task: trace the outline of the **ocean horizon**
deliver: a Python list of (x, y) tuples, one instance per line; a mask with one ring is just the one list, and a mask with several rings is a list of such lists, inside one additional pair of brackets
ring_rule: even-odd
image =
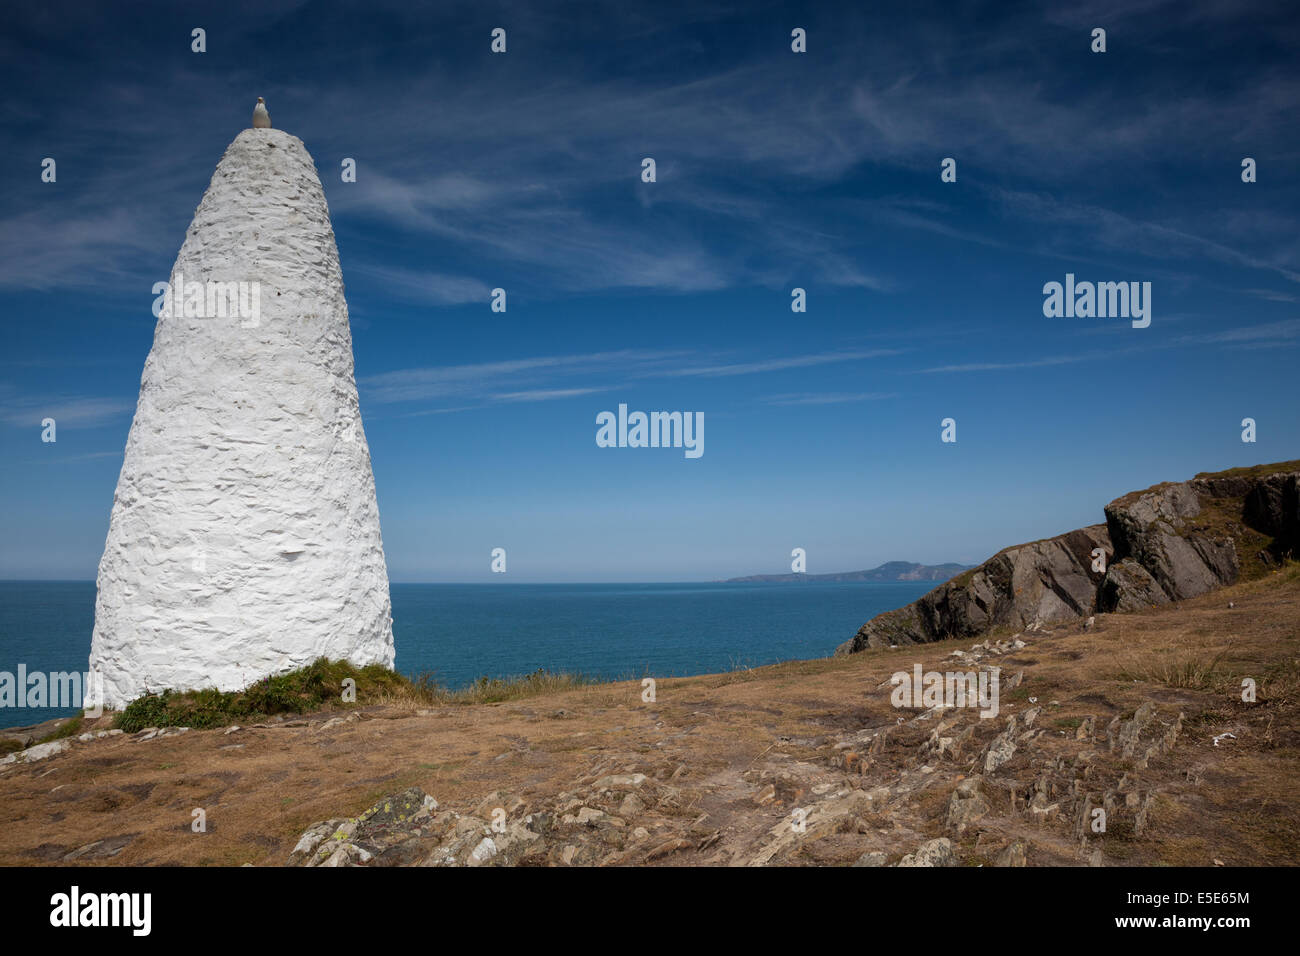
[[(575, 673), (597, 680), (679, 677), (736, 670), (789, 660), (827, 657), (873, 615), (907, 604), (939, 584), (934, 581), (779, 584), (707, 582), (590, 583), (390, 583), (397, 671), (411, 677), (429, 674), (446, 687), (461, 688), (482, 677), (515, 677), (539, 670)], [(0, 580), (0, 671), (15, 674), (20, 663), (31, 672), (85, 672), (88, 662), (96, 593), (94, 581)], [(71, 708), (2, 706), (0, 727), (21, 726), (75, 713)]]

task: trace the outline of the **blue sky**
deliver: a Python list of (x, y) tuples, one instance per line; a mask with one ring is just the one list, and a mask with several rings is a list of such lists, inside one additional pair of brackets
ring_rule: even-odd
[[(510, 581), (702, 580), (789, 569), (791, 548), (806, 548), (810, 573), (854, 569), (893, 560), (978, 562), (1003, 546), (1101, 520), (1103, 503), (1128, 490), (1206, 470), (1300, 457), (1298, 133), (1300, 19), (1289, 4), (1192, 0), (1070, 4), (370, 3), (354, 6), (266, 1), (215, 5), (50, 3), (11, 9), (0, 45), (0, 322), (0, 578), (94, 577), (154, 321), (152, 283), (166, 278), (216, 162), (264, 95), (275, 125), (301, 137), (315, 158), (331, 208), (350, 305), (362, 412), (373, 461), (390, 576), (395, 581), (491, 581), (490, 550), (506, 547)], [(1043, 317), (1043, 285), (1070, 272), (1082, 280), (1152, 282), (1152, 323)], [(596, 447), (596, 415), (618, 407), (704, 412), (706, 453)], [(58, 420), (58, 442), (41, 443), (41, 418)], [(790, 52), (792, 28), (807, 29), (808, 53)], [(942, 418), (956, 418), (958, 442), (940, 443)], [(507, 53), (490, 53), (490, 31), (507, 29)], [(1107, 53), (1089, 51), (1092, 28), (1107, 29)], [(40, 161), (56, 158), (58, 183), (41, 183)], [(357, 183), (339, 181), (342, 158), (357, 159)], [(207, 53), (190, 52), (191, 28), (207, 30)], [(508, 312), (489, 310), (492, 288), (508, 290)], [(1258, 442), (1241, 442), (1241, 418), (1257, 419)], [(940, 182), (942, 158), (957, 159), (957, 183)], [(790, 312), (793, 287), (807, 289), (808, 312)], [(1245, 156), (1258, 161), (1258, 183), (1240, 181)], [(657, 183), (640, 182), (645, 156), (657, 160)]]

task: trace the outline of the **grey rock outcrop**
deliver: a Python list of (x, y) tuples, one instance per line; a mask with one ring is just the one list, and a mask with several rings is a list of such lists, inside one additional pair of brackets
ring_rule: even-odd
[[(1190, 598), (1236, 582), (1244, 567), (1263, 568), (1300, 550), (1300, 461), (1198, 476), (1187, 482), (1166, 483), (1116, 499), (1104, 508), (1106, 521), (1051, 538), (1007, 548), (974, 569), (945, 582), (910, 605), (875, 616), (835, 652), (840, 656), (872, 648), (982, 635), (997, 628), (1024, 630), (1086, 616), (1094, 612), (1131, 612)], [(1105, 571), (1093, 570), (1096, 550), (1105, 551)]]
[(946, 838), (938, 838), (926, 842), (919, 846), (915, 852), (907, 855), (898, 863), (898, 867), (940, 867), (956, 865), (956, 857), (953, 851), (951, 841)]
[[(1190, 483), (1173, 483), (1120, 498), (1105, 507), (1107, 525), (1119, 565), (1129, 564), (1102, 588), (1104, 600), (1098, 604), (1101, 611), (1134, 610), (1162, 602), (1151, 586), (1156, 584), (1167, 600), (1179, 600), (1197, 596), (1235, 581), (1240, 567), (1233, 537), (1198, 526), (1195, 520), (1203, 513), (1199, 493)], [(1135, 572), (1134, 563), (1146, 572), (1148, 580)]]
[(1093, 609), (1101, 574), (1091, 571), (1093, 549), (1101, 548), (1109, 553), (1112, 547), (1105, 525), (1094, 525), (1052, 538), (1004, 549), (980, 566), (936, 588), (911, 605), (879, 615), (861, 628), (853, 640), (837, 649), (838, 654), (851, 653), (871, 647), (916, 643), (983, 634), (999, 626), (1023, 630), (1034, 625), (1072, 619)]
[(1170, 598), (1155, 579), (1142, 565), (1132, 558), (1125, 558), (1109, 568), (1098, 594), (1098, 607), (1111, 612), (1127, 613), (1169, 602)]
[(1300, 546), (1300, 472), (1286, 474), (1274, 474), (1258, 480), (1244, 496), (1243, 520), (1250, 526), (1274, 538), (1279, 549), (1294, 553)]

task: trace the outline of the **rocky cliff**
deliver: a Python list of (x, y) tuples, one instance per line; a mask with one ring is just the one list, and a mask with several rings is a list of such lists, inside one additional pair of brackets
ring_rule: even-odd
[(868, 648), (977, 636), (1001, 628), (1024, 630), (1097, 612), (1127, 612), (1185, 599), (1260, 573), (1289, 554), (1300, 551), (1300, 460), (1195, 476), (1191, 481), (1162, 484), (1118, 498), (1104, 508), (1105, 522), (1046, 539), (1005, 549), (984, 563), (939, 586), (912, 604), (874, 617), (835, 652), (841, 656)]
[(370, 458), (359, 412), (347, 307), (336, 245), (322, 186), (302, 140), (277, 129), (249, 129), (239, 134), (223, 155), (193, 219), (171, 274), (172, 294), (161, 308), (114, 500), (100, 572), (89, 668), (102, 675), (105, 703), (115, 708), (148, 691), (198, 688), (238, 689), (263, 676), (302, 666), (320, 657), (392, 666), (394, 658), (389, 592)]

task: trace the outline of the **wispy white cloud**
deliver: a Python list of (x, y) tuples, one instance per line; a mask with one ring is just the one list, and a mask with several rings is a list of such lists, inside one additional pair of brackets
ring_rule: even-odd
[(740, 363), (689, 367), (665, 371), (664, 375), (671, 377), (693, 376), (702, 377), (720, 377), (753, 374), (893, 356), (903, 353), (897, 349), (873, 349), (869, 350), (837, 351), (786, 357)]
[(612, 390), (607, 387), (590, 387), (584, 388), (550, 389), (537, 389), (495, 394), (491, 396), (494, 400), (502, 402), (538, 402), (564, 399)]
[(107, 459), (123, 459), (124, 451), (104, 451), (63, 456), (53, 455), (23, 460), (14, 464), (41, 466), (60, 466)]
[(134, 411), (136, 402), (113, 398), (55, 398), (44, 400), (28, 397), (6, 400), (0, 411), (0, 419), (12, 426), (39, 429), (44, 418), (54, 418), (57, 428), (74, 428), (95, 427), (120, 418)]
[[(741, 362), (699, 364), (696, 354), (683, 350), (630, 350), (534, 357), (463, 365), (402, 369), (365, 377), (358, 381), (366, 404), (392, 404), (425, 401), (456, 401), (455, 410), (468, 410), (485, 404), (552, 401), (614, 390), (608, 382), (687, 377), (706, 379), (759, 374), (894, 356), (902, 353), (894, 349), (847, 350), (780, 357)], [(864, 400), (890, 396), (864, 393), (852, 395), (825, 396), (797, 395), (777, 396), (789, 404), (810, 404)], [(595, 376), (601, 380), (597, 385), (589, 380)]]
[[(124, 209), (92, 208), (88, 210), (77, 209), (69, 216), (67, 204), (54, 204), (54, 208), (27, 211), (0, 219), (0, 288), (38, 290), (61, 288), (85, 289), (110, 283), (118, 288), (124, 288), (123, 278), (141, 257), (153, 249), (155, 243), (145, 220)], [(139, 292), (142, 303), (150, 301), (150, 286), (140, 281)]]
[[(449, 263), (422, 276), (393, 265), (388, 244), (350, 254), (346, 270), (388, 277), (396, 297), (445, 305), (475, 300), (494, 269), (543, 294), (625, 289), (672, 293), (713, 291), (798, 277), (845, 288), (887, 293), (902, 286), (851, 237), (831, 227), (814, 193), (870, 165), (885, 171), (937, 170), (937, 158), (959, 152), (964, 185), (1008, 179), (1021, 185), (1001, 203), (1004, 219), (1067, 234), (1081, 254), (1100, 251), (1229, 264), (1299, 280), (1295, 217), (1281, 209), (1261, 234), (1257, 215), (1233, 217), (1173, 200), (1140, 215), (1041, 198), (1055, 184), (1145, 159), (1153, 149), (1195, 160), (1230, 142), (1279, 155), (1300, 85), (1293, 73), (1262, 70), (1202, 89), (1117, 103), (1109, 94), (1066, 97), (1051, 82), (1025, 82), (1024, 57), (1050, 57), (1016, 30), (962, 31), (960, 8), (949, 16), (912, 18), (902, 34), (875, 31), (869, 17), (837, 16), (836, 35), (812, 34), (872, 65), (870, 72), (844, 68), (843, 56), (769, 57), (755, 50), (669, 82), (648, 81), (634, 70), (550, 71), (526, 88), (497, 58), (430, 62), (381, 95), (343, 67), (380, 52), (365, 40), (319, 51), (317, 79), (270, 90), (276, 123), (304, 137), (325, 172), (344, 154), (359, 158), (359, 180), (343, 186), (324, 175), (336, 222), (372, 233), (376, 224), (484, 264), (484, 272)], [(3, 100), (28, 125), (57, 115), (60, 155), (97, 157), (41, 194), (16, 193), (0, 223), (0, 288), (91, 286), (170, 263), (216, 154), (247, 118), (248, 105), (229, 102), (231, 90), (260, 88), (255, 66), (235, 67), (218, 91), (205, 69), (182, 61), (159, 83), (153, 71), (126, 75), (42, 112), (12, 93)], [(736, 16), (734, 5), (710, 2), (668, 17), (609, 3), (602, 8), (600, 56), (621, 56), (620, 38), (669, 35), (675, 26)], [(1097, 19), (1160, 18), (1163, 27), (1202, 28), (1229, 16), (1234, 0), (1098, 2)], [(944, 213), (886, 197), (858, 200), (876, 223), (999, 247), (1005, 238), (945, 221)], [(294, 13), (301, 3), (242, 5), (240, 28), (256, 33)], [(437, 28), (438, 18), (385, 1), (370, 7), (414, 36)], [(157, 149), (158, 117), (195, 116), (205, 109), (205, 124)], [(514, 5), (510, 18), (545, 35), (564, 19)], [(660, 182), (640, 184), (639, 161), (646, 154), (660, 159)], [(1090, 18), (1073, 9), (1041, 16), (1073, 30)], [(473, 7), (457, 2), (438, 11), (450, 22)], [(1252, 3), (1234, 16), (1250, 19), (1268, 8)], [(1105, 131), (1080, 148), (1081, 131)]]
[(368, 402), (391, 403), (453, 398), (489, 399), (501, 394), (524, 394), (527, 390), (516, 388), (523, 383), (548, 388), (557, 380), (578, 375), (636, 375), (660, 372), (674, 362), (679, 362), (688, 354), (678, 350), (646, 350), (628, 349), (594, 353), (547, 356), (450, 366), (401, 369), (364, 377), (358, 381)]
[(882, 400), (898, 397), (896, 393), (791, 393), (771, 396), (763, 400), (765, 404), (784, 406), (802, 406), (840, 404)]
[(370, 264), (364, 264), (356, 268), (355, 272), (378, 280), (394, 297), (414, 302), (441, 305), (456, 305), (474, 302), (488, 304), (491, 291), (486, 283), (471, 277), (444, 274), (439, 272), (406, 269)]
[(1293, 303), (1300, 301), (1300, 296), (1267, 289), (1246, 289), (1245, 292), (1250, 295), (1269, 301)]
[(1300, 318), (1202, 333), (1186, 334), (1170, 340), (1149, 342), (1115, 349), (1097, 349), (1075, 353), (1012, 361), (970, 362), (917, 369), (918, 374), (931, 374), (1028, 369), (1116, 359), (1136, 354), (1209, 345), (1222, 345), (1239, 348), (1276, 347), (1300, 343)]
[(1293, 282), (1300, 282), (1300, 271), (1288, 265), (1247, 253), (1237, 248), (1187, 231), (1183, 228), (1134, 218), (1094, 204), (1059, 200), (1044, 192), (993, 188), (989, 190), (1004, 207), (1004, 214), (1069, 230), (1077, 240), (1110, 251), (1161, 259), (1177, 258), (1213, 261), (1251, 269), (1271, 271)]
[(1300, 319), (1292, 319), (1250, 326), (1242, 326), (1225, 329), (1215, 332), (1184, 336), (1177, 341), (1185, 345), (1254, 342), (1277, 343), (1300, 338)]
[(1003, 362), (973, 362), (933, 367), (917, 370), (922, 374), (985, 371), (1002, 371), (1062, 365), (1095, 360), (1110, 356), (1103, 353), (1095, 353), (1089, 354), (1081, 353), (1075, 355), (1047, 357), (1039, 359)]

